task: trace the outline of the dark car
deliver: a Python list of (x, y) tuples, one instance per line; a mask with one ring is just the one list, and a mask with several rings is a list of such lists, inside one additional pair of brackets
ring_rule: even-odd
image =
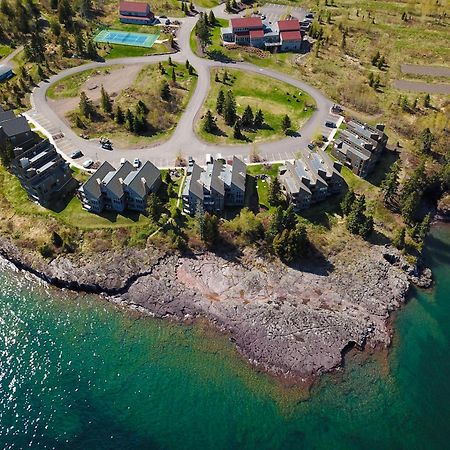
[(311, 143), (308, 144), (308, 148), (311, 150), (313, 150), (315, 148), (315, 144), (311, 142)]
[(170, 19), (166, 19), (165, 21), (165, 25), (170, 25), (171, 22)]
[(330, 121), (326, 121), (325, 125), (327, 126), (325, 127), (332, 128), (336, 128), (336, 124), (334, 122)]
[(78, 150), (74, 151), (74, 152), (70, 154), (70, 158), (72, 159), (76, 159), (82, 157), (83, 155), (83, 153), (79, 150)]

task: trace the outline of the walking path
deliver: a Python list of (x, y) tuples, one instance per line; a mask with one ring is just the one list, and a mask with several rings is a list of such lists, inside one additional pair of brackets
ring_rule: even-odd
[[(192, 156), (202, 162), (207, 153), (213, 154), (220, 153), (226, 158), (236, 155), (247, 161), (255, 144), (229, 145), (216, 145), (202, 141), (195, 132), (194, 127), (199, 118), (201, 108), (210, 90), (210, 70), (216, 67), (226, 67), (261, 74), (290, 84), (312, 96), (316, 103), (316, 109), (311, 117), (300, 130), (300, 137), (287, 137), (279, 141), (256, 144), (259, 156), (267, 161), (293, 159), (298, 149), (306, 146), (317, 134), (323, 132), (325, 122), (330, 119), (330, 108), (333, 103), (315, 88), (306, 83), (274, 70), (258, 67), (248, 63), (235, 62), (223, 63), (198, 57), (190, 48), (190, 34), (197, 21), (196, 17), (185, 17), (179, 30), (177, 40), (180, 51), (171, 55), (173, 61), (183, 63), (188, 59), (197, 72), (198, 80), (195, 90), (171, 137), (166, 141), (144, 149), (115, 149), (111, 151), (101, 149), (97, 140), (85, 140), (76, 135), (72, 129), (55, 113), (47, 101), (46, 94), (49, 87), (63, 78), (89, 69), (120, 64), (149, 64), (167, 60), (168, 55), (153, 55), (141, 57), (120, 58), (103, 62), (94, 62), (65, 70), (40, 83), (34, 90), (31, 97), (32, 109), (26, 113), (32, 123), (45, 129), (52, 138), (59, 151), (71, 161), (81, 163), (87, 159), (107, 161), (118, 167), (121, 158), (150, 160), (159, 167), (173, 167), (177, 155)], [(75, 150), (81, 150), (86, 157), (81, 161), (73, 161), (67, 156)], [(229, 17), (224, 12), (224, 5), (214, 8), (215, 17)]]

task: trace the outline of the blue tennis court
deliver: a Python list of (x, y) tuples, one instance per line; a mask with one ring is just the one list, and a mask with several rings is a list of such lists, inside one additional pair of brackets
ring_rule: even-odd
[(127, 32), (118, 31), (110, 30), (103, 30), (94, 38), (95, 42), (103, 43), (116, 44), (139, 47), (151, 48), (160, 35), (158, 34), (150, 34)]

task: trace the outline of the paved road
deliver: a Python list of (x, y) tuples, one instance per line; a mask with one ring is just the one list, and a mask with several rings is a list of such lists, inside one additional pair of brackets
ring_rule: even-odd
[(402, 64), (401, 69), (402, 73), (424, 75), (440, 77), (450, 77), (450, 67), (438, 66), (420, 65), (406, 64)]
[[(97, 140), (86, 141), (76, 135), (52, 109), (46, 99), (46, 93), (50, 85), (68, 76), (90, 69), (107, 65), (140, 64), (149, 64), (167, 60), (168, 55), (153, 55), (144, 57), (124, 58), (109, 60), (103, 63), (95, 62), (68, 69), (53, 76), (47, 82), (41, 82), (35, 89), (31, 97), (32, 108), (27, 114), (30, 119), (44, 128), (53, 139), (58, 149), (66, 155), (77, 149), (81, 149), (87, 159), (107, 161), (118, 167), (121, 158), (150, 160), (160, 167), (168, 167), (173, 166), (177, 155), (181, 153), (185, 157), (190, 155), (202, 162), (207, 153), (215, 154), (220, 153), (225, 157), (236, 155), (246, 159), (252, 150), (254, 144), (236, 145), (216, 145), (204, 142), (198, 138), (194, 130), (201, 108), (210, 88), (210, 69), (216, 67), (228, 67), (261, 74), (290, 84), (306, 92), (313, 97), (316, 103), (316, 109), (312, 116), (300, 131), (300, 137), (287, 137), (279, 141), (257, 144), (258, 153), (269, 162), (293, 158), (298, 149), (307, 145), (317, 133), (323, 131), (323, 125), (329, 118), (329, 113), (332, 103), (319, 91), (308, 84), (276, 71), (259, 67), (246, 63), (221, 63), (198, 57), (191, 51), (189, 42), (190, 34), (198, 19), (189, 17), (184, 19), (177, 36), (180, 51), (172, 56), (173, 61), (184, 63), (187, 58), (195, 68), (198, 75), (198, 83), (189, 103), (170, 139), (161, 143), (156, 143), (145, 149), (117, 149), (110, 151), (101, 149)], [(216, 17), (226, 17), (222, 5), (214, 9)]]
[(409, 91), (414, 92), (434, 94), (450, 94), (450, 83), (429, 83), (420, 81), (402, 80), (395, 80), (393, 84), (396, 89)]

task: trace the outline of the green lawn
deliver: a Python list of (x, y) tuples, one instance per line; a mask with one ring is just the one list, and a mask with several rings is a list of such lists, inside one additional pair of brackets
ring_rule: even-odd
[[(278, 171), (281, 164), (252, 164), (247, 166), (247, 174), (252, 176), (264, 174), (271, 178), (272, 178), (278, 175)], [(257, 179), (256, 186), (258, 197), (259, 205), (264, 207), (270, 210), (276, 208), (270, 206), (268, 202), (268, 180)]]
[(258, 74), (249, 74), (245, 72), (236, 70), (228, 70), (230, 80), (225, 83), (215, 81), (216, 73), (221, 81), (225, 70), (215, 68), (211, 73), (211, 88), (202, 110), (203, 115), (209, 108), (215, 115), (216, 100), (220, 90), (226, 91), (231, 90), (236, 98), (237, 111), (240, 116), (249, 104), (255, 114), (258, 109), (263, 110), (265, 121), (263, 128), (258, 130), (244, 130), (245, 140), (238, 140), (233, 137), (232, 127), (227, 126), (220, 115), (216, 114), (217, 123), (219, 130), (216, 134), (207, 133), (203, 130), (201, 121), (196, 126), (198, 134), (206, 141), (217, 143), (259, 142), (283, 137), (284, 133), (281, 127), (281, 122), (284, 115), (288, 114), (292, 122), (292, 130), (298, 130), (312, 114), (316, 103), (310, 96), (287, 84)]
[(10, 54), (14, 49), (11, 47), (7, 45), (1, 44), (0, 47), (0, 58), (4, 58)]
[(155, 44), (151, 48), (135, 47), (120, 45), (111, 45), (109, 51), (105, 52), (104, 58), (108, 60), (111, 59), (127, 57), (138, 57), (150, 55), (155, 54), (165, 53), (169, 53), (168, 48), (163, 44)]

